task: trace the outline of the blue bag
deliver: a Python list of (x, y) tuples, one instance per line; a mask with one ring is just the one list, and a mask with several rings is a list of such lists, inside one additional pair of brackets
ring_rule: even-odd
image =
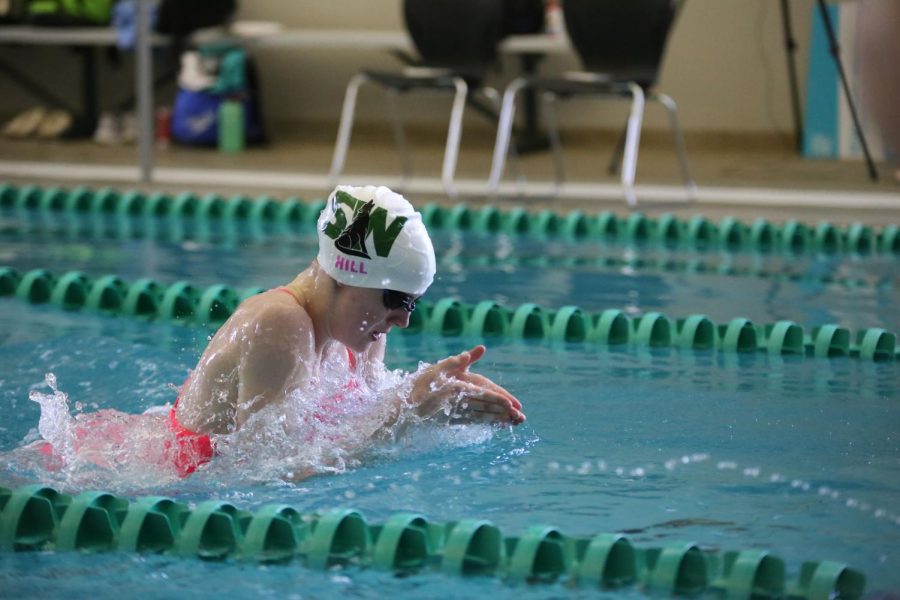
[[(194, 145), (215, 146), (218, 142), (218, 113), (221, 103), (232, 96), (205, 91), (193, 91), (180, 89), (176, 96), (172, 111), (171, 133), (173, 140), (183, 144)], [(255, 99), (247, 96), (242, 102), (244, 109), (244, 121), (245, 143), (251, 144), (263, 142), (265, 138), (258, 116)]]
[(245, 144), (264, 143), (265, 135), (259, 111), (257, 86), (254, 67), (243, 49), (231, 47), (211, 47), (201, 49), (204, 65), (211, 65), (216, 75), (215, 82), (204, 90), (192, 90), (179, 87), (172, 109), (171, 136), (174, 141), (189, 145), (215, 146), (218, 142), (218, 116), (220, 105), (226, 100), (237, 100), (243, 104)]

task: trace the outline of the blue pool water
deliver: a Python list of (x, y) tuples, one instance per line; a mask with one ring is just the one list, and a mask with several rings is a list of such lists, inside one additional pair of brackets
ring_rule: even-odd
[[(216, 497), (250, 510), (277, 501), (305, 511), (351, 505), (375, 523), (398, 511), (418, 511), (439, 522), (477, 516), (492, 520), (509, 536), (535, 523), (553, 524), (571, 536), (625, 530), (638, 546), (683, 539), (720, 549), (768, 548), (786, 561), (790, 575), (807, 559), (843, 561), (867, 573), (869, 591), (900, 590), (900, 412), (897, 364), (635, 348), (600, 348), (505, 341), (492, 342), (479, 368), (522, 398), (529, 422), (513, 431), (471, 427), (418, 431), (345, 473), (293, 483), (256, 477), (215, 463), (185, 481), (135, 482), (96, 478), (77, 482), (76, 491), (94, 483), (123, 496), (168, 495), (189, 503)], [(491, 298), (511, 307), (528, 300), (552, 308), (573, 303), (591, 311), (624, 307), (638, 314), (658, 309), (673, 318), (701, 312), (720, 322), (739, 315), (763, 323), (789, 317), (808, 328), (821, 323), (898, 329), (897, 263), (892, 258), (716, 254), (449, 233), (435, 235), (441, 273), (429, 297), (457, 296), (468, 302)], [(55, 373), (61, 389), (87, 410), (112, 407), (133, 413), (171, 401), (212, 331), (200, 328), (64, 311), (0, 298), (0, 483), (15, 488), (37, 476), (9, 456), (34, 435), (40, 408), (28, 399), (29, 390), (47, 391), (45, 373)], [(567, 591), (562, 585), (514, 590), (493, 579), (457, 579), (429, 573), (403, 578), (354, 569), (328, 572), (227, 562), (220, 564), (161, 556), (0, 553), (0, 588), (10, 596), (30, 594), (111, 597), (125, 590), (159, 598), (225, 588), (237, 597), (321, 597), (326, 595), (452, 597), (489, 593), (503, 596), (556, 597)], [(315, 255), (313, 236), (259, 237), (250, 232), (174, 239), (155, 234), (138, 240), (102, 234), (103, 228), (66, 228), (9, 217), (0, 230), (0, 263), (22, 271), (36, 267), (172, 281), (269, 287), (286, 281)], [(475, 340), (392, 334), (387, 365), (413, 371), (419, 360), (433, 361), (470, 346)], [(636, 256), (688, 265), (692, 262), (794, 274), (794, 278), (724, 276), (693, 268), (663, 269), (622, 265)], [(74, 484), (40, 473), (43, 480), (62, 489)], [(598, 263), (600, 258), (615, 258), (612, 268)]]

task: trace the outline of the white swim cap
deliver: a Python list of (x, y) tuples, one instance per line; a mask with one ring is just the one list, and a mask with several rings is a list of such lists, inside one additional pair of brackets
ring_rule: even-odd
[(360, 287), (395, 290), (418, 296), (424, 293), (432, 283), (436, 269), (434, 250), (421, 216), (404, 197), (383, 186), (338, 186), (332, 193), (318, 219), (319, 252), (317, 261), (327, 274), (342, 284)]

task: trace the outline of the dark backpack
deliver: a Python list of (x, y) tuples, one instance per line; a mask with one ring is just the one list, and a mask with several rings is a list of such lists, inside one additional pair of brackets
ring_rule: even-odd
[(156, 31), (160, 33), (183, 37), (198, 29), (220, 25), (224, 23), (233, 15), (237, 8), (237, 0), (162, 0), (159, 5), (157, 14)]
[(502, 33), (503, 37), (519, 34), (533, 34), (542, 32), (544, 28), (545, 11), (544, 6), (544, 0), (503, 0), (504, 9), (503, 14)]

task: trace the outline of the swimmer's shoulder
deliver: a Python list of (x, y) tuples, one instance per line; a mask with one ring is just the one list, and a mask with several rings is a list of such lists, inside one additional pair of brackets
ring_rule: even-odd
[(287, 331), (307, 330), (312, 334), (312, 320), (305, 308), (298, 303), (294, 298), (275, 289), (251, 297), (242, 302), (235, 313), (239, 321), (246, 325), (256, 328), (271, 329), (278, 330), (283, 328)]

